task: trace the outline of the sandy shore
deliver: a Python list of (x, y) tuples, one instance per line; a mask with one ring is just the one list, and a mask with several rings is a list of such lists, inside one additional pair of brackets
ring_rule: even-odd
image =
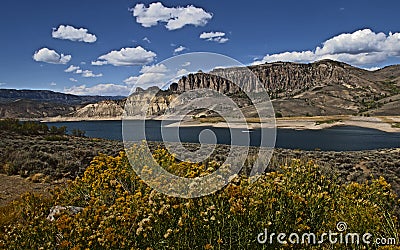
[(349, 116), (331, 116), (329, 117), (316, 117), (294, 118), (281, 118), (276, 120), (276, 124), (278, 128), (302, 129), (306, 129), (315, 130), (327, 128), (335, 126), (355, 126), (367, 128), (375, 129), (387, 132), (400, 132), (400, 128), (393, 127), (392, 124), (400, 122), (400, 116), (386, 117), (371, 117)]
[[(375, 129), (387, 132), (400, 132), (400, 128), (392, 127), (392, 123), (400, 123), (400, 116), (384, 117), (370, 117), (348, 116), (319, 116), (315, 117), (301, 117), (279, 118), (276, 119), (276, 127), (281, 128), (301, 130), (318, 130), (328, 128), (335, 126), (354, 126)], [(228, 127), (228, 124), (221, 122), (209, 122), (187, 121), (172, 124), (169, 126), (182, 126), (186, 127), (195, 126)], [(259, 128), (261, 124), (255, 123), (249, 123), (248, 126), (244, 123), (233, 123), (230, 127), (236, 128), (251, 129)]]
[[(300, 117), (276, 118), (276, 128), (283, 128), (301, 130), (316, 130), (328, 128), (335, 126), (355, 126), (380, 130), (386, 132), (400, 132), (400, 128), (391, 126), (395, 123), (400, 123), (400, 116), (386, 116), (372, 117), (350, 116), (337, 116), (328, 116)], [(81, 121), (109, 121), (116, 120), (114, 121), (122, 120), (122, 117), (102, 118), (88, 118), (66, 117), (53, 117), (51, 118), (40, 119), (41, 122), (58, 122)], [(167, 126), (173, 126), (190, 127), (195, 126), (228, 127), (228, 123), (211, 121), (213, 122), (193, 120), (187, 120), (180, 123), (173, 123)], [(239, 122), (233, 122), (229, 127), (235, 128), (252, 129), (260, 128), (260, 123), (252, 122), (247, 123)], [(162, 118), (158, 117), (153, 120), (162, 120)]]

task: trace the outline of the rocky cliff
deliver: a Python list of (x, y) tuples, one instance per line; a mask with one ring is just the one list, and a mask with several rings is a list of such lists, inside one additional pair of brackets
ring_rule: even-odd
[[(254, 78), (247, 73), (247, 68), (238, 68), (216, 69), (209, 73), (198, 72), (181, 78), (176, 85), (171, 86), (172, 90), (180, 93), (191, 90), (203, 88), (209, 88), (234, 97), (238, 95), (243, 91), (250, 92), (260, 92), (256, 87), (256, 81), (259, 81), (266, 90), (273, 101), (275, 110), (286, 116), (349, 114), (355, 114), (367, 112), (386, 114), (387, 113), (398, 113), (399, 103), (393, 103), (400, 91), (400, 66), (392, 66), (373, 72), (368, 71), (351, 66), (347, 64), (330, 60), (324, 60), (315, 63), (305, 64), (283, 62), (262, 64), (248, 67), (254, 74)], [(384, 112), (378, 111), (385, 106)], [(387, 97), (395, 97), (391, 99)]]

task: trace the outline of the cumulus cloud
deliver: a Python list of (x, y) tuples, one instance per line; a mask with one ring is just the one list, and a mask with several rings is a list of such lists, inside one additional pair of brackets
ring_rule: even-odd
[(110, 64), (116, 66), (132, 66), (143, 65), (152, 62), (156, 56), (154, 52), (146, 50), (140, 46), (133, 48), (123, 48), (118, 51), (112, 51), (106, 54), (99, 57), (98, 60), (92, 62), (92, 65), (101, 65)]
[(33, 58), (35, 61), (48, 63), (53, 64), (65, 64), (69, 62), (73, 56), (69, 55), (60, 54), (53, 50), (46, 48), (42, 48), (34, 53)]
[(89, 70), (83, 70), (78, 66), (70, 65), (67, 69), (63, 70), (68, 73), (81, 74), (81, 76), (86, 78), (93, 77), (100, 77), (104, 75), (102, 73), (96, 74)]
[(322, 47), (316, 47), (315, 50), (286, 52), (275, 54), (265, 56), (262, 61), (255, 62), (255, 64), (266, 62), (286, 61), (295, 62), (306, 62), (304, 63), (325, 59), (329, 59), (341, 61), (355, 65), (360, 66), (378, 63), (385, 61), (390, 57), (395, 57), (400, 56), (400, 33), (389, 33), (387, 36), (384, 32), (376, 33), (369, 29), (364, 29), (350, 33), (346, 33), (338, 35), (322, 43)]
[(225, 37), (225, 33), (223, 32), (204, 32), (200, 34), (200, 38), (208, 41), (212, 41), (220, 43), (224, 43), (228, 41), (229, 39)]
[(64, 92), (69, 94), (80, 95), (93, 95), (114, 96), (127, 96), (129, 93), (130, 89), (128, 86), (116, 84), (108, 83), (101, 83), (103, 84), (99, 84), (89, 87), (85, 85), (75, 86), (75, 85), (69, 88), (64, 88)]
[(179, 29), (187, 25), (202, 26), (206, 25), (211, 18), (212, 18), (212, 14), (205, 11), (204, 9), (189, 5), (185, 7), (165, 7), (160, 1), (155, 3), (151, 3), (148, 8), (142, 3), (136, 4), (134, 8), (129, 10), (133, 12), (133, 16), (136, 17), (136, 22), (141, 24), (144, 27), (151, 27), (156, 25), (160, 22), (166, 23), (165, 27), (169, 30), (174, 30)]
[[(164, 64), (155, 64), (157, 65), (143, 66), (139, 73), (142, 73), (138, 76), (132, 76), (124, 80), (124, 83), (132, 89), (136, 89), (136, 87), (140, 87), (144, 89), (154, 86), (161, 88), (165, 87), (168, 84), (172, 82), (178, 81), (182, 75), (186, 75), (190, 72), (187, 70), (182, 68), (172, 69), (167, 68)], [(184, 63), (188, 66), (191, 63)]]
[(69, 78), (69, 80), (73, 82), (76, 82), (79, 81), (74, 78)]
[(189, 72), (189, 71), (185, 69), (181, 69), (177, 71), (177, 76), (187, 75)]
[(86, 78), (95, 77), (100, 77), (104, 75), (102, 73), (96, 74), (95, 75), (92, 71), (88, 70), (84, 70), (81, 72), (81, 76)]
[(168, 72), (168, 68), (163, 64), (155, 64), (157, 65), (152, 65), (148, 66), (144, 65), (140, 71), (140, 73), (164, 73)]
[(177, 54), (187, 49), (187, 48), (183, 46), (180, 46), (174, 49), (174, 54)]
[(66, 69), (63, 71), (69, 73), (71, 72), (74, 72), (79, 69), (81, 68), (78, 66), (71, 65)]
[(124, 83), (131, 87), (138, 87), (147, 88), (153, 86), (163, 87), (167, 82), (169, 79), (169, 71), (167, 67), (163, 64), (157, 64), (155, 65), (145, 66), (144, 65), (140, 71), (141, 74), (138, 76), (132, 76), (124, 80)]
[(97, 38), (94, 34), (90, 34), (87, 29), (83, 28), (76, 28), (72, 26), (68, 25), (61, 25), (57, 28), (59, 29), (53, 28), (52, 35), (53, 38), (61, 39), (66, 40), (77, 41), (89, 43), (93, 43), (96, 42)]
[(95, 60), (97, 61), (93, 61), (92, 60), (91, 65), (97, 66), (100, 66), (108, 64), (108, 62), (107, 61)]
[(56, 86), (57, 84), (58, 83), (52, 82), (51, 81), (50, 86)]

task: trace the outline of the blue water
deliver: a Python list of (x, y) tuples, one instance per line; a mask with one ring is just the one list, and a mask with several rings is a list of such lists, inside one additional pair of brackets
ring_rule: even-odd
[[(400, 133), (388, 133), (377, 130), (351, 126), (338, 126), (321, 130), (307, 130), (277, 129), (276, 139), (276, 143), (275, 147), (280, 148), (310, 150), (319, 149), (325, 151), (343, 151), (364, 150), (400, 147)], [(235, 145), (243, 145), (238, 137), (250, 136), (250, 145), (255, 146), (259, 146), (260, 142), (260, 135), (261, 131), (257, 129), (247, 132), (240, 129), (233, 129), (231, 134), (230, 130), (226, 128), (216, 128), (204, 126), (205, 127), (184, 127), (179, 129), (179, 137), (182, 142), (186, 142), (199, 143), (199, 135), (205, 128), (213, 131), (216, 136), (217, 143), (224, 144), (230, 144), (233, 136)], [(56, 122), (46, 123), (50, 126), (66, 126), (69, 133), (74, 129), (85, 130), (86, 136), (116, 140), (122, 140), (122, 121), (80, 121), (78, 122)], [(161, 128), (161, 122), (151, 120), (146, 122), (146, 139), (150, 141), (162, 141)], [(129, 125), (129, 134), (135, 134), (136, 121)]]

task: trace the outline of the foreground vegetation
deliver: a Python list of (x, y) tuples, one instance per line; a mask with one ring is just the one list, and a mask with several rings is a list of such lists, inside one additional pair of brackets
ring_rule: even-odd
[(15, 119), (0, 120), (0, 173), (11, 175), (19, 175), (23, 177), (28, 177), (40, 173), (48, 177), (47, 180), (55, 180), (65, 178), (74, 178), (79, 174), (83, 174), (85, 168), (96, 155), (103, 153), (115, 156), (123, 147), (122, 143), (115, 141), (101, 140), (93, 138), (81, 137), (85, 134), (80, 130), (72, 131), (72, 135), (66, 135), (66, 127), (63, 126), (58, 128), (54, 126), (49, 127), (45, 124), (36, 122), (20, 122)]
[[(94, 158), (82, 177), (70, 182), (67, 187), (55, 190), (51, 198), (45, 198), (32, 194), (26, 194), (21, 200), (1, 210), (0, 233), (0, 244), (7, 249), (187, 249), (273, 249), (282, 247), (299, 249), (310, 248), (319, 249), (323, 248), (332, 249), (332, 245), (280, 245), (276, 241), (272, 244), (260, 245), (257, 241), (257, 235), (266, 229), (270, 232), (301, 233), (312, 232), (316, 234), (332, 231), (337, 232), (336, 225), (340, 220), (347, 223), (349, 232), (370, 233), (377, 237), (392, 238), (399, 242), (396, 212), (398, 201), (387, 182), (382, 178), (370, 182), (341, 184), (334, 179), (323, 175), (320, 168), (312, 162), (303, 162), (295, 160), (276, 171), (262, 175), (254, 185), (245, 177), (236, 177), (226, 188), (209, 196), (193, 199), (186, 199), (170, 197), (160, 194), (143, 183), (133, 171), (125, 154), (121, 153), (115, 157), (107, 156), (102, 154)], [(168, 162), (168, 170), (187, 177), (194, 177), (207, 173), (205, 165), (178, 162), (162, 148), (154, 152), (155, 158), (161, 162)], [(52, 222), (46, 219), (50, 209), (57, 205), (82, 207), (83, 211), (73, 214), (64, 209)], [(333, 247), (342, 249), (368, 247), (361, 245), (339, 245)], [(368, 248), (377, 248), (375, 244)]]

